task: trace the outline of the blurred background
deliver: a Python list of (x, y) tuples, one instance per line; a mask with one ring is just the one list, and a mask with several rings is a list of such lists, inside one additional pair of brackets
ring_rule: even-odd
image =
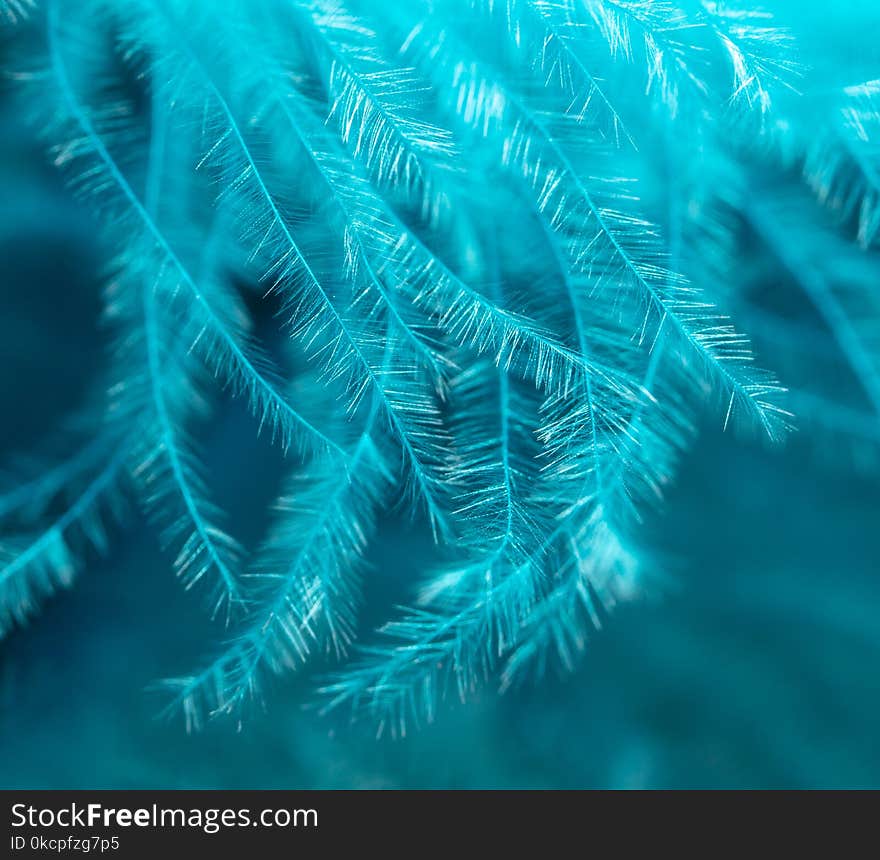
[[(5, 788), (739, 788), (880, 787), (880, 479), (872, 461), (836, 455), (809, 433), (796, 434), (782, 452), (739, 440), (709, 420), (683, 462), (665, 508), (645, 528), (675, 581), (662, 597), (620, 607), (593, 637), (578, 672), (498, 694), (490, 687), (466, 706), (444, 706), (435, 722), (395, 742), (306, 707), (321, 671), (277, 682), (268, 692), (265, 713), (254, 713), (241, 728), (220, 720), (199, 734), (187, 735), (181, 718), (158, 719), (164, 700), (149, 689), (157, 681), (199, 664), (223, 631), (205, 619), (198, 597), (183, 593), (152, 533), (133, 511), (106, 559), (93, 558), (72, 589), (52, 598), (29, 627), (13, 631), (0, 645), (0, 783)], [(103, 334), (98, 324), (103, 259), (87, 211), (71, 199), (9, 97), (0, 99), (0, 333), (0, 466), (39, 445), (81, 398), (102, 361)], [(802, 88), (822, 92), (880, 75), (880, 15), (874, 2), (777, 2), (764, 4), (793, 31), (807, 66)], [(277, 471), (277, 452), (256, 440), (250, 417), (230, 402), (202, 433), (217, 492), (244, 539), (257, 540)], [(363, 629), (371, 629), (403, 591), (404, 561), (425, 549), (429, 539), (421, 528), (388, 515), (372, 553)], [(757, 241), (743, 263), (760, 290), (776, 289), (782, 279)], [(864, 252), (859, 264), (880, 291), (876, 253)]]

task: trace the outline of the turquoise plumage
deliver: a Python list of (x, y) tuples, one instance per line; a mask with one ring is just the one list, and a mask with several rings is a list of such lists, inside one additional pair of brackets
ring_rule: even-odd
[[(56, 165), (93, 208), (108, 261), (103, 318), (112, 338), (105, 375), (77, 421), (90, 439), (0, 493), (0, 517), (10, 524), (0, 568), (0, 631), (23, 622), (82, 566), (82, 542), (105, 548), (104, 515), (119, 510), (118, 495), (136, 496), (156, 524), (183, 586), (203, 592), (208, 611), (227, 625), (217, 652), (205, 665), (162, 685), (193, 728), (215, 714), (242, 715), (272, 677), (328, 654), (340, 663), (318, 686), (325, 710), (349, 705), (394, 735), (433, 715), (447, 693), (465, 699), (490, 678), (504, 687), (554, 666), (569, 670), (613, 605), (653, 590), (663, 571), (641, 526), (647, 512), (658, 506), (708, 407), (717, 425), (780, 444), (799, 414), (826, 413), (847, 440), (867, 421), (854, 405), (829, 406), (807, 385), (791, 393), (756, 359), (747, 333), (753, 333), (769, 363), (787, 323), (727, 273), (748, 228), (799, 271), (766, 206), (788, 194), (756, 195), (755, 179), (797, 165), (818, 197), (868, 250), (878, 235), (877, 81), (846, 89), (828, 113), (828, 133), (806, 145), (801, 136), (798, 56), (791, 37), (768, 14), (739, 3), (596, 0), (415, 0), (393, 6), (361, 0), (274, 0), (264, 3), (181, 0), (45, 0), (20, 22), (25, 3), (4, 4), (21, 93)], [(192, 425), (211, 413), (218, 388), (242, 400), (284, 455), (286, 473), (261, 546), (245, 547), (215, 500)], [(382, 512), (395, 505), (428, 524), (437, 558), (413, 561), (408, 604), (374, 635), (359, 626), (367, 548)], [(873, 398), (876, 324), (862, 309), (863, 282), (840, 294), (809, 267), (802, 285), (852, 372)], [(269, 306), (278, 324), (266, 335), (254, 331), (254, 305)]]

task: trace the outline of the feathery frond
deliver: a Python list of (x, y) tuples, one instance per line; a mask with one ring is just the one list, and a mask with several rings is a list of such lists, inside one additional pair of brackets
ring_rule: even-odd
[[(696, 264), (695, 212), (711, 199), (712, 170), (683, 182), (659, 206), (652, 181), (669, 167), (667, 142), (681, 136), (681, 159), (725, 162), (746, 133), (769, 140), (780, 90), (795, 72), (788, 36), (764, 12), (734, 4), (633, 0), (420, 0), (383, 10), (362, 0), (273, 0), (262, 4), (192, 0), (48, 0), (22, 29), (46, 42), (45, 66), (18, 74), (56, 164), (98, 216), (103, 244), (113, 251), (103, 317), (113, 339), (109, 395), (88, 412), (95, 439), (37, 459), (0, 496), (0, 522), (14, 524), (0, 577), (0, 629), (19, 622), (84, 563), (79, 545), (105, 546), (99, 513), (114, 508), (114, 487), (130, 477), (185, 585), (207, 587), (212, 614), (226, 617), (226, 639), (205, 666), (164, 686), (192, 729), (219, 713), (242, 718), (274, 678), (321, 657), (343, 662), (321, 694), (327, 710), (354, 703), (395, 736), (435, 714), (447, 693), (465, 699), (487, 681), (505, 687), (553, 667), (569, 670), (608, 611), (663, 579), (641, 527), (670, 484), (701, 407), (714, 401), (720, 423), (783, 439), (789, 419), (775, 376), (757, 366), (748, 340), (718, 307), (732, 297)], [(213, 469), (198, 439), (215, 403), (214, 388), (242, 401), (284, 456), (284, 485), (265, 536), (242, 542), (214, 497)], [(435, 559), (414, 559), (404, 605), (374, 640), (358, 641), (361, 585), (374, 535), (389, 508), (402, 509), (433, 532)], [(875, 400), (873, 321), (859, 312), (860, 295), (813, 279), (761, 221), (761, 234), (802, 284), (869, 400)], [(873, 84), (865, 84), (840, 118), (861, 178), (823, 179), (843, 218), (858, 218), (865, 246), (877, 233), (869, 177)], [(21, 0), (0, 6), (3, 15), (19, 18)]]
[[(603, 178), (596, 164), (610, 156), (600, 142), (589, 140), (578, 125), (572, 126), (564, 115), (538, 115), (471, 64), (470, 69), (454, 60), (456, 53), (444, 52), (442, 38), (432, 40), (429, 61), (436, 68), (447, 69), (447, 85), (455, 96), (456, 108), (480, 134), (495, 139), (505, 166), (512, 170), (531, 192), (536, 209), (562, 243), (572, 274), (579, 279), (579, 290), (586, 295), (609, 294), (605, 307), (617, 309), (622, 294), (633, 294), (642, 307), (640, 324), (629, 334), (650, 347), (665, 322), (680, 337), (686, 352), (714, 377), (727, 398), (725, 425), (741, 412), (774, 440), (785, 433), (786, 413), (778, 404), (782, 390), (771, 376), (754, 368), (748, 342), (683, 275), (669, 270), (667, 257), (654, 227), (632, 209), (633, 197), (627, 190), (625, 180), (609, 171)], [(589, 175), (576, 169), (577, 158), (589, 165)], [(601, 335), (602, 321), (591, 330), (593, 339)], [(473, 94), (493, 92), (491, 101)]]
[[(121, 146), (130, 143), (135, 131), (125, 126), (125, 108), (120, 105), (104, 136), (75, 90), (61, 42), (58, 3), (48, 5), (48, 34), (52, 84), (58, 88), (60, 98), (51, 121), (69, 130), (70, 138), (59, 150), (55, 160), (57, 165), (71, 168), (74, 181), (82, 192), (100, 197), (99, 204), (105, 208), (112, 206), (116, 229), (143, 239), (142, 254), (131, 254), (119, 261), (143, 267), (141, 256), (157, 256), (156, 272), (189, 292), (195, 316), (186, 322), (192, 332), (192, 343), (198, 347), (217, 375), (228, 380), (235, 393), (249, 395), (253, 410), (287, 448), (294, 439), (322, 446), (332, 444), (310, 425), (285, 401), (258, 346), (252, 343), (237, 318), (241, 316), (228, 297), (224, 300), (220, 285), (213, 285), (219, 307), (212, 305), (212, 290), (196, 282), (189, 269), (146, 207), (110, 150), (110, 140)], [(65, 20), (65, 41), (88, 49), (89, 36), (73, 21)], [(307, 435), (297, 433), (302, 427), (310, 431)], [(173, 295), (177, 288), (169, 286), (169, 293)]]
[(321, 65), (330, 99), (328, 119), (337, 125), (343, 143), (349, 146), (355, 158), (362, 160), (378, 184), (416, 199), (426, 212), (433, 210), (431, 183), (427, 173), (432, 162), (450, 166), (456, 153), (451, 132), (424, 120), (419, 102), (424, 89), (412, 70), (390, 64), (376, 48), (377, 37), (365, 22), (334, 0), (298, 0), (294, 4), (300, 11), (299, 19), (308, 23), (323, 60)]
[(35, 0), (3, 0), (0, 3), (0, 17), (8, 23), (13, 25), (24, 21), (35, 10)]
[(108, 518), (118, 517), (121, 510), (120, 482), (124, 472), (124, 463), (130, 452), (123, 444), (98, 471), (90, 476), (74, 491), (72, 485), (66, 489), (70, 498), (57, 515), (51, 515), (32, 532), (2, 537), (0, 545), (0, 636), (5, 636), (14, 624), (23, 625), (35, 613), (40, 602), (62, 587), (69, 587), (84, 563), (83, 546), (90, 546), (99, 553), (106, 553), (108, 545), (106, 522)]
[(880, 79), (846, 88), (835, 118), (823, 132), (813, 138), (807, 150), (804, 168), (807, 179), (821, 201), (837, 214), (843, 223), (854, 223), (859, 243), (865, 248), (875, 245), (880, 231)]
[(251, 609), (240, 630), (218, 657), (196, 675), (167, 682), (166, 687), (174, 692), (174, 706), (183, 708), (189, 728), (199, 728), (207, 714), (239, 712), (252, 698), (260, 695), (265, 677), (301, 665), (314, 650), (328, 651), (341, 658), (353, 636), (358, 595), (358, 568), (363, 566), (362, 555), (373, 527), (374, 512), (386, 495), (392, 479), (371, 436), (375, 426), (375, 414), (352, 451), (349, 479), (343, 481), (331, 463), (313, 471), (307, 479), (294, 478), (278, 504), (276, 526), (254, 564), (250, 594)]

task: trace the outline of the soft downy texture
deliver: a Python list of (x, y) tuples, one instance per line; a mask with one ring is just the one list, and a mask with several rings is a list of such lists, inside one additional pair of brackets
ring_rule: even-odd
[[(340, 665), (319, 683), (323, 710), (347, 707), (395, 736), (433, 716), (447, 694), (465, 700), (489, 680), (504, 688), (553, 668), (570, 669), (609, 610), (654, 588), (663, 571), (643, 530), (707, 410), (719, 426), (775, 443), (785, 439), (793, 417), (830, 414), (807, 384), (791, 393), (754, 356), (748, 333), (770, 360), (787, 324), (721, 271), (746, 230), (778, 246), (767, 198), (742, 191), (793, 163), (866, 250), (877, 241), (877, 86), (873, 81), (845, 90), (819, 144), (799, 144), (797, 68), (793, 42), (766, 12), (746, 4), (625, 0), (420, 0), (393, 8), (363, 0), (274, 0), (268, 3), (135, 0), (122, 6), (102, 0), (45, 0), (13, 34), (24, 43), (13, 67), (54, 160), (93, 207), (109, 249), (104, 321), (113, 338), (109, 375), (82, 418), (96, 438), (55, 463), (50, 457), (0, 495), (5, 567), (0, 568), (0, 630), (30, 618), (37, 602), (74, 577), (79, 531), (100, 550), (106, 543), (97, 525), (125, 480), (155, 521), (183, 586), (196, 589), (225, 629), (207, 662), (160, 685), (190, 727), (263, 701), (267, 679), (328, 656)], [(244, 548), (213, 498), (192, 427), (212, 414), (218, 388), (247, 403), (264, 434), (284, 452), (286, 474), (261, 545)], [(377, 634), (358, 624), (369, 547), (382, 512), (402, 508), (434, 535), (437, 560), (413, 567), (407, 602)], [(780, 245), (780, 258), (822, 316), (823, 330), (875, 407), (875, 318), (864, 312), (863, 282), (829, 284)], [(838, 434), (877, 436), (876, 424), (849, 405), (831, 410)], [(253, 303), (266, 303), (278, 324), (264, 343), (254, 332)], [(22, 481), (34, 481), (47, 504), (23, 506)], [(19, 19), (21, 4), (4, 4), (5, 17)]]

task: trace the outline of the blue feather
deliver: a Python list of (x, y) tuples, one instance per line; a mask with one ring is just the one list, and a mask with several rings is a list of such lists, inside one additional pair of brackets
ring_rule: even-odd
[[(131, 476), (185, 587), (205, 585), (210, 613), (226, 615), (226, 638), (205, 666), (163, 685), (194, 729), (216, 714), (243, 715), (271, 679), (323, 655), (344, 663), (321, 688), (325, 709), (354, 704), (395, 736), (436, 713), (447, 693), (465, 699), (491, 679), (503, 688), (555, 666), (568, 671), (613, 606), (647, 592), (664, 577), (642, 526), (661, 501), (708, 405), (719, 423), (782, 442), (790, 424), (784, 389), (725, 310), (756, 330), (788, 328), (731, 283), (723, 289), (702, 257), (736, 258), (735, 224), (750, 223), (819, 309), (836, 350), (875, 400), (873, 320), (853, 309), (862, 292), (834, 290), (791, 257), (760, 201), (741, 199), (755, 159), (777, 157), (787, 135), (781, 118), (798, 69), (789, 35), (764, 12), (734, 4), (633, 0), (417, 0), (389, 10), (364, 0), (275, 0), (261, 4), (191, 0), (48, 0), (26, 27), (46, 42), (42, 66), (19, 75), (56, 164), (95, 211), (104, 243), (113, 249), (103, 314), (114, 339), (108, 393), (84, 410), (96, 441), (69, 443), (53, 464), (0, 493), (0, 518), (17, 522), (0, 570), (0, 631), (24, 620), (83, 564), (73, 536), (104, 548), (100, 513), (115, 509), (116, 487)], [(243, 401), (283, 456), (284, 484), (261, 541), (248, 548), (213, 497), (195, 427), (213, 412), (218, 387)], [(852, 88), (833, 123), (834, 143), (790, 145), (817, 191), (870, 247), (877, 235), (875, 86)], [(361, 584), (383, 512), (396, 506), (431, 528), (438, 559), (413, 571), (405, 605), (375, 638), (360, 639)], [(833, 413), (851, 435), (878, 436), (856, 408), (857, 420)], [(265, 339), (254, 334), (264, 308), (276, 323)], [(2, 13), (17, 20), (28, 4), (6, 2)], [(806, 386), (791, 403), (822, 400)]]

